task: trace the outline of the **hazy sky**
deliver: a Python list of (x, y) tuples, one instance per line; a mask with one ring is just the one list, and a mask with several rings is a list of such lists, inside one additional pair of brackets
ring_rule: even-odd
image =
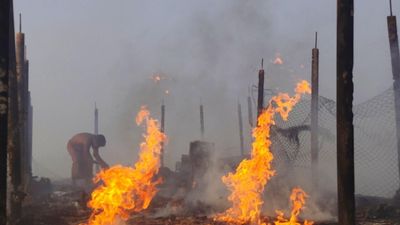
[[(311, 50), (314, 44), (314, 32), (318, 30), (320, 54), (320, 94), (335, 99), (336, 1), (320, 0), (168, 0), (34, 0), (15, 0), (15, 19), (21, 11), (23, 19), (23, 31), (26, 35), (27, 55), (30, 61), (30, 86), (34, 109), (33, 163), (35, 176), (66, 177), (70, 175), (71, 160), (66, 150), (66, 143), (73, 134), (84, 131), (93, 132), (93, 108), (96, 101), (100, 111), (100, 132), (105, 134), (108, 142), (102, 154), (109, 163), (131, 164), (136, 160), (142, 129), (134, 124), (134, 118), (141, 105), (148, 105), (154, 116), (159, 118), (161, 102), (163, 98), (166, 105), (166, 132), (169, 137), (166, 156), (167, 165), (173, 168), (180, 155), (188, 152), (189, 142), (200, 138), (199, 112), (198, 108), (200, 101), (204, 104), (206, 139), (215, 142), (217, 153), (223, 155), (238, 154), (237, 101), (242, 102), (245, 125), (248, 133), (246, 100), (249, 85), (256, 83), (261, 57), (266, 59), (266, 87), (289, 92), (300, 79), (309, 79)], [(386, 23), (386, 17), (389, 13), (388, 1), (376, 0), (355, 0), (355, 64), (354, 73), (356, 102), (364, 101), (390, 87), (392, 81)], [(156, 85), (150, 78), (155, 73), (165, 74), (167, 78)], [(280, 67), (270, 63), (279, 52), (285, 63)], [(394, 0), (394, 13), (399, 15), (400, 5)]]

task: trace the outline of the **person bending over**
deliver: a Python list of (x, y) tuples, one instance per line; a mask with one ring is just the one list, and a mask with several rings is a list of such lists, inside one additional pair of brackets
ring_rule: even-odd
[[(105, 146), (106, 142), (104, 135), (99, 135), (87, 133), (80, 133), (75, 135), (68, 141), (67, 148), (70, 155), (72, 159), (72, 168), (71, 172), (72, 182), (75, 187), (76, 181), (80, 179), (85, 180), (86, 184), (90, 184), (91, 180), (93, 176), (93, 163), (99, 164), (102, 169), (106, 169), (109, 168), (108, 164), (100, 157), (99, 152), (99, 148)], [(90, 148), (94, 149), (93, 150), (93, 158), (90, 152)]]

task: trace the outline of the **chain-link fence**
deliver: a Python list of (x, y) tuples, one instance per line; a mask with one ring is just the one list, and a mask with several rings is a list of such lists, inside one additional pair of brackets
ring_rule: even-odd
[[(382, 93), (363, 103), (354, 106), (355, 157), (355, 174), (356, 194), (383, 197), (392, 197), (399, 188), (399, 176), (396, 131), (393, 89), (388, 89)], [(278, 116), (276, 126), (273, 130), (272, 139), (277, 173), (284, 173), (282, 168), (292, 168), (291, 172), (296, 171), (305, 171), (307, 179), (311, 179), (310, 112), (310, 106), (311, 100), (308, 98), (298, 103), (290, 115), (288, 121), (282, 121)], [(328, 186), (336, 188), (336, 102), (330, 99), (321, 96), (319, 99), (319, 111), (318, 115), (319, 127), (319, 165), (318, 177), (320, 186)]]

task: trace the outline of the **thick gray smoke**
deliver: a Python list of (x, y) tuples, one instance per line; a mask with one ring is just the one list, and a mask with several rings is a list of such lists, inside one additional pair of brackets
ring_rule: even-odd
[[(260, 67), (261, 57), (265, 59), (266, 78), (265, 87), (277, 91), (291, 91), (297, 81), (304, 79), (309, 80), (310, 74), (311, 49), (314, 45), (314, 32), (319, 31), (320, 63), (320, 94), (335, 99), (335, 60), (336, 2), (315, 0), (289, 1), (255, 0), (225, 0), (147, 1), (127, 0), (115, 2), (106, 0), (90, 1), (38, 1), (22, 0), (15, 3), (16, 12), (23, 12), (23, 30), (26, 34), (27, 52), (31, 67), (30, 87), (32, 94), (34, 110), (34, 174), (60, 178), (69, 177), (71, 162), (65, 146), (72, 134), (84, 131), (93, 131), (93, 108), (96, 101), (100, 112), (100, 130), (107, 138), (107, 145), (101, 153), (106, 161), (112, 164), (129, 165), (136, 161), (143, 130), (134, 124), (134, 118), (141, 105), (147, 105), (154, 117), (159, 118), (161, 103), (164, 99), (166, 107), (165, 129), (169, 139), (166, 149), (166, 165), (173, 170), (181, 155), (189, 151), (189, 142), (200, 138), (199, 104), (203, 103), (205, 114), (205, 140), (215, 142), (216, 156), (232, 156), (240, 153), (236, 102), (241, 101), (245, 131), (246, 152), (250, 149), (250, 129), (247, 122), (246, 100), (250, 86), (257, 83), (257, 72)], [(386, 27), (387, 6), (380, 1), (364, 0), (357, 2), (356, 14), (355, 85), (356, 101), (368, 99), (390, 86), (391, 82), (390, 66)], [(283, 65), (271, 64), (278, 52), (284, 61)], [(163, 74), (166, 78), (157, 83), (150, 79), (155, 74)]]

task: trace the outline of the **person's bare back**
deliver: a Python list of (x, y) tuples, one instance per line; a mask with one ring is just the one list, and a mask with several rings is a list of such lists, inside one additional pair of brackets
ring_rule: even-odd
[[(68, 142), (67, 147), (68, 151), (71, 156), (73, 162), (72, 167), (71, 174), (72, 180), (74, 184), (77, 179), (84, 179), (89, 182), (93, 175), (93, 163), (98, 163), (103, 170), (109, 167), (107, 163), (101, 158), (98, 151), (99, 147), (105, 146), (106, 142), (104, 135), (98, 135), (87, 133), (80, 133), (73, 136)], [(93, 150), (93, 156), (95, 160), (94, 161), (90, 152), (90, 148), (94, 149)]]

